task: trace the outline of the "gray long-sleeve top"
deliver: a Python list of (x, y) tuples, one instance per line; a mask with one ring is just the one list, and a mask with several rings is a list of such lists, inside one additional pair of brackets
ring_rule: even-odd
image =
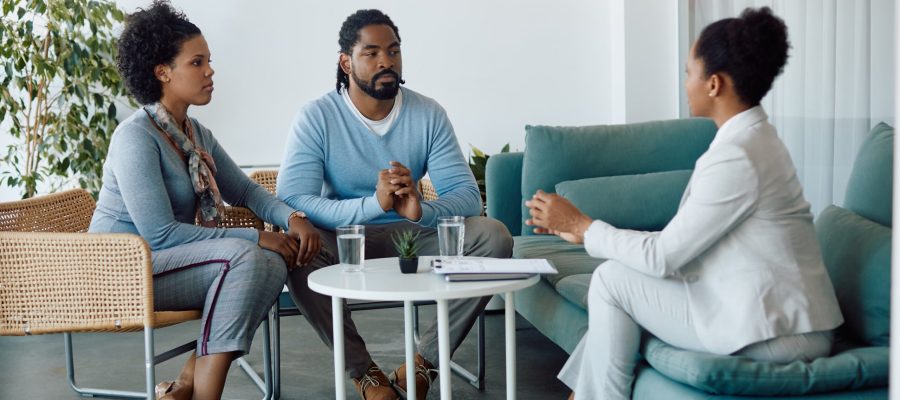
[[(195, 225), (197, 198), (194, 192), (187, 166), (179, 151), (172, 146), (164, 135), (156, 129), (143, 109), (139, 109), (119, 125), (112, 136), (108, 156), (104, 164), (103, 181), (96, 209), (88, 232), (109, 233), (133, 233), (142, 236), (154, 251), (193, 242), (217, 238), (236, 237), (258, 242), (258, 231), (248, 228), (208, 228)], [(249, 179), (227, 154), (208, 129), (191, 117), (194, 129), (196, 144), (207, 151), (214, 159), (217, 170), (215, 177), (223, 199), (229, 204), (248, 208), (265, 221), (285, 228), (293, 209), (269, 193), (266, 189)]]

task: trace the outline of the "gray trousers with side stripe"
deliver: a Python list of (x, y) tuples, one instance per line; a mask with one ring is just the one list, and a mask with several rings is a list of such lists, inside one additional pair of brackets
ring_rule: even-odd
[[(288, 286), (294, 302), (329, 348), (333, 348), (332, 330), (331, 299), (308, 288), (308, 275), (317, 269), (338, 263), (335, 231), (320, 229), (322, 252), (310, 266), (295, 269), (288, 275)], [(464, 251), (465, 255), (504, 258), (509, 258), (512, 253), (513, 240), (507, 228), (499, 221), (484, 217), (468, 217), (465, 223), (465, 234)], [(365, 241), (365, 259), (397, 257), (391, 238), (394, 233), (408, 229), (420, 232), (420, 255), (438, 255), (437, 229), (421, 226), (407, 221), (388, 224), (366, 225)], [(451, 355), (462, 342), (491, 297), (475, 298), (448, 301)], [(344, 314), (345, 352), (346, 373), (357, 379), (365, 373), (372, 361), (362, 338), (358, 333), (345, 302)], [(438, 348), (437, 325), (435, 320), (423, 331), (418, 349), (419, 353), (438, 368)]]
[(283, 288), (287, 273), (284, 261), (277, 253), (260, 248), (258, 244), (244, 239), (224, 238), (195, 242), (152, 252), (154, 282), (154, 308), (159, 311), (173, 311), (203, 309), (200, 335), (197, 342), (197, 356), (217, 353), (237, 352), (237, 358), (248, 352), (254, 334)]

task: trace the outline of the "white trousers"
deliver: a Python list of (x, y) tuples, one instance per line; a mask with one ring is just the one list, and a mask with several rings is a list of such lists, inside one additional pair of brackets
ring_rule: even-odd
[[(589, 328), (557, 377), (575, 392), (575, 400), (590, 399), (630, 399), (642, 332), (646, 331), (669, 344), (692, 351), (709, 352), (700, 342), (693, 325), (686, 288), (682, 280), (655, 278), (638, 272), (616, 261), (606, 261), (594, 271), (588, 294)], [(787, 362), (798, 360), (810, 361), (829, 354), (833, 338), (831, 331), (779, 337), (747, 346), (735, 353), (762, 361)]]

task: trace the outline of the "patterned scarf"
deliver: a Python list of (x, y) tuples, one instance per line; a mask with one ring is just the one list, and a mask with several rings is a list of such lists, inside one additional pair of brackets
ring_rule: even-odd
[(224, 211), (224, 207), (218, 187), (215, 180), (216, 167), (212, 156), (194, 143), (193, 138), (193, 127), (190, 118), (186, 119), (184, 132), (177, 127), (174, 119), (161, 103), (155, 103), (143, 106), (143, 108), (159, 130), (166, 135), (170, 142), (183, 153), (183, 157), (186, 161), (194, 190), (199, 199), (199, 204), (197, 216), (203, 226), (208, 227), (216, 227), (221, 221)]

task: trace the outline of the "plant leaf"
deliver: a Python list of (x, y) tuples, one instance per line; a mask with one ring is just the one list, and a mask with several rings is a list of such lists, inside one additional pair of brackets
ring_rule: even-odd
[[(25, 198), (35, 194), (38, 187), (61, 188), (75, 183), (96, 193), (101, 185), (102, 164), (106, 157), (111, 134), (117, 125), (115, 102), (120, 95), (128, 96), (115, 64), (117, 34), (112, 28), (126, 16), (112, 0), (2, 0), (3, 23), (0, 28), (0, 119), (13, 141), (7, 148), (7, 154), (0, 159), (0, 176), (10, 176), (0, 181), (20, 189)], [(37, 146), (26, 146), (24, 132), (42, 132)], [(54, 99), (35, 114), (34, 107), (37, 98)], [(24, 165), (27, 159), (39, 160), (37, 167)], [(136, 105), (133, 99), (126, 97), (130, 105)], [(32, 21), (41, 21), (38, 28)]]

